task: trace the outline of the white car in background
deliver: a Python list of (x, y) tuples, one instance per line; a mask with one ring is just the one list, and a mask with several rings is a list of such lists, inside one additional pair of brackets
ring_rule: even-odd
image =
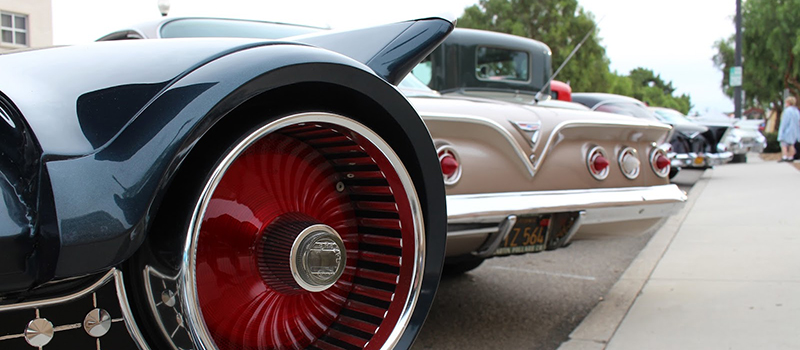
[(751, 152), (755, 153), (759, 153), (763, 152), (767, 144), (766, 138), (761, 131), (764, 124), (764, 120), (746, 119), (741, 119), (731, 118), (723, 114), (707, 114), (702, 116), (689, 118), (697, 123), (711, 127), (714, 126), (724, 126), (729, 128), (721, 141), (734, 156), (732, 160), (734, 163), (747, 161), (747, 153)]

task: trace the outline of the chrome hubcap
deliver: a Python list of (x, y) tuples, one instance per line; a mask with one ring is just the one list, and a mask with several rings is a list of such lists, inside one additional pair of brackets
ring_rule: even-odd
[(308, 291), (315, 292), (323, 291), (334, 285), (344, 271), (346, 260), (346, 252), (343, 241), (337, 232), (329, 226), (322, 224), (317, 224), (307, 228), (300, 233), (293, 244), (290, 260), (290, 266), (293, 277), (299, 286)]

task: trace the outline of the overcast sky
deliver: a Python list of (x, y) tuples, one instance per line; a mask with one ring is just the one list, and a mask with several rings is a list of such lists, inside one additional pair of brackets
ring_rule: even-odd
[[(734, 33), (733, 18), (735, 11), (735, 0), (683, 0), (661, 1), (621, 0), (578, 0), (580, 5), (595, 15), (596, 20), (600, 20), (599, 33), (611, 63), (611, 69), (626, 75), (632, 68), (643, 67), (651, 69), (664, 80), (672, 82), (678, 93), (689, 93), (696, 112), (731, 112), (734, 104), (720, 90), (721, 73), (713, 65), (711, 59), (715, 52), (712, 46), (717, 39), (728, 37)], [(208, 16), (259, 19), (329, 27), (337, 29), (360, 27), (434, 15), (449, 15), (454, 18), (462, 14), (465, 7), (475, 4), (478, 0), (285, 0), (279, 1), (257, 0), (171, 0), (170, 16)], [(160, 17), (156, 0), (53, 0), (54, 44), (74, 44), (90, 42), (109, 32), (123, 28), (127, 25)]]

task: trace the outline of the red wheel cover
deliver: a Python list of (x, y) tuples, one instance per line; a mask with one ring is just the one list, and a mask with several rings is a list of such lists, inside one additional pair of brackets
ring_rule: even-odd
[[(199, 308), (209, 333), (219, 349), (290, 349), (343, 347), (348, 348), (377, 348), (386, 341), (407, 306), (407, 300), (413, 283), (415, 251), (414, 224), (407, 192), (393, 166), (372, 142), (344, 127), (321, 123), (291, 125), (269, 134), (252, 144), (230, 164), (213, 192), (203, 215), (197, 241), (195, 272)], [(259, 259), (266, 259), (260, 247), (266, 235), (275, 235), (269, 225), (280, 218), (309, 218), (333, 228), (344, 240), (347, 258), (345, 271), (332, 287), (320, 292), (301, 290), (289, 292), (269, 285), (259, 268)]]

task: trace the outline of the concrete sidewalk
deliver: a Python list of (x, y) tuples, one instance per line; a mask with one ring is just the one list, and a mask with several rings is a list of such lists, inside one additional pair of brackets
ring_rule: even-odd
[(665, 223), (606, 296), (573, 332), (558, 350), (744, 349), (800, 349), (800, 172), (790, 164), (762, 161), (757, 155), (750, 155), (748, 163), (723, 165), (707, 171), (689, 192), (689, 201), (684, 209)]

